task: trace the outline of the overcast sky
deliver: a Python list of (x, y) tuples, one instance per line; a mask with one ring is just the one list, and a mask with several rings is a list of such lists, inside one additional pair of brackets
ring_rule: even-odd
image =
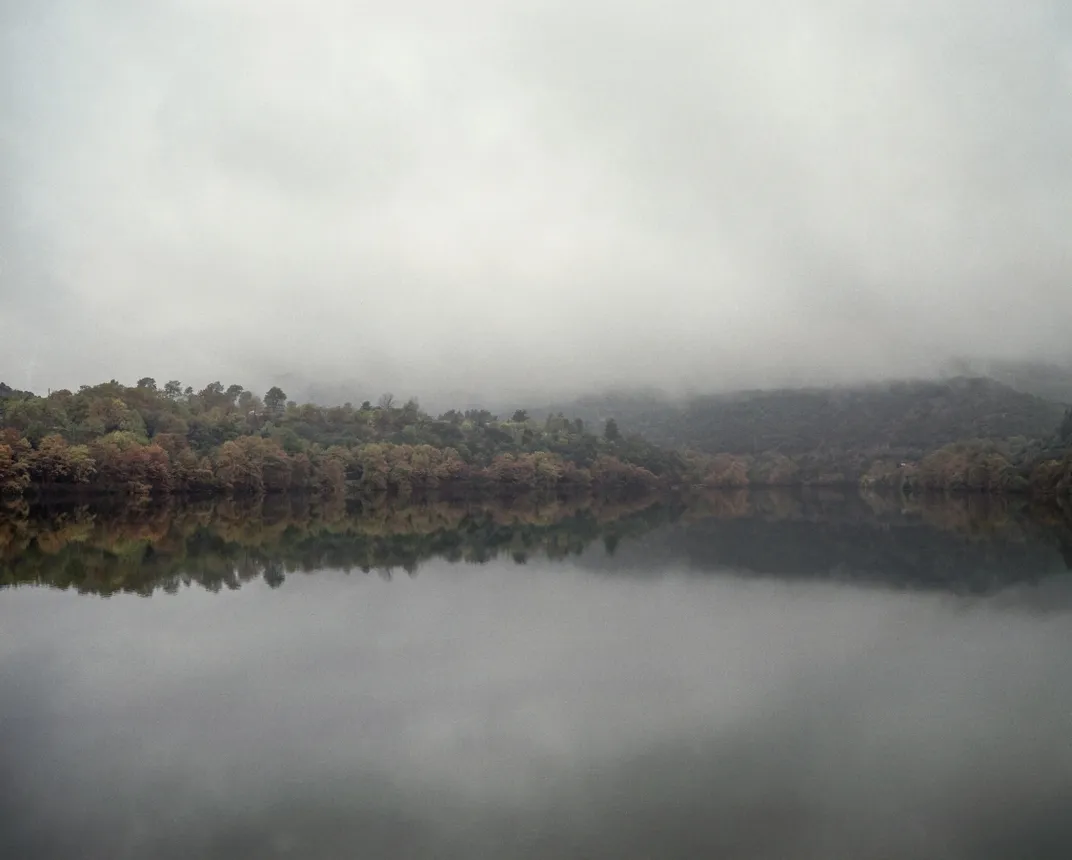
[(770, 0), (766, 3), (578, 0), (369, 2), (0, 0), (0, 378), (17, 385), (68, 387), (109, 378), (176, 377), (197, 387), (215, 379), (255, 386), (280, 378), (354, 382), (359, 392), (559, 394), (624, 382), (714, 387), (926, 373), (950, 355), (1063, 357), (1072, 318), (1072, 8), (1062, 0), (907, 0), (895, 4), (837, 0)]

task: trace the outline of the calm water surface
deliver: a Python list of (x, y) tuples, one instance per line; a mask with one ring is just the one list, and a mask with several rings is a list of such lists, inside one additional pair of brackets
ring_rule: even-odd
[(106, 517), (90, 511), (7, 521), (0, 553), (0, 856), (13, 858), (825, 858), (1072, 858), (1072, 590), (1066, 525), (1030, 514), (950, 502), (909, 510), (848, 499), (765, 501), (740, 497), (702, 509), (498, 511), (447, 508), (382, 513), (181, 511)]

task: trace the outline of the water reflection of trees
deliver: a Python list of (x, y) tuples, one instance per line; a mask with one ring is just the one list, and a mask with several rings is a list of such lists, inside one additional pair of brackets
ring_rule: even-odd
[(964, 537), (986, 539), (997, 537), (1022, 540), (1034, 536), (1072, 531), (1072, 508), (1049, 502), (1034, 502), (1024, 497), (982, 493), (947, 494), (929, 493), (911, 495), (863, 490), (832, 488), (816, 488), (810, 491), (770, 490), (728, 490), (691, 497), (681, 514), (686, 522), (707, 519), (723, 520), (745, 518), (773, 521), (842, 521), (894, 527), (921, 524), (942, 531), (956, 533)]
[(1072, 569), (1072, 511), (1059, 506), (1031, 504), (1026, 499), (988, 494), (926, 494), (911, 496), (827, 489), (809, 493), (734, 493), (702, 499), (682, 513), (683, 526), (669, 539), (679, 544), (694, 569), (735, 569), (747, 572), (799, 577), (880, 581), (888, 585), (982, 593), (996, 590), (1017, 582), (1029, 582)]
[(391, 576), (400, 571), (413, 575), (428, 558), (479, 564), (502, 557), (522, 565), (534, 558), (558, 559), (579, 555), (594, 544), (608, 562), (585, 561), (592, 567), (655, 569), (669, 558), (679, 558), (700, 569), (732, 567), (747, 571), (813, 576), (840, 572), (943, 587), (970, 580), (971, 589), (1053, 568), (1053, 560), (1072, 562), (1072, 525), (1067, 511), (995, 496), (899, 496), (822, 491), (786, 493), (741, 491), (707, 493), (685, 499), (522, 496), (509, 501), (367, 500), (359, 504), (294, 496), (267, 497), (255, 502), (179, 503), (118, 507), (17, 507), (0, 514), (0, 585), (37, 584), (95, 594), (173, 592), (194, 583), (214, 592), (260, 578), (275, 588), (290, 575), (330, 568)]
[(0, 585), (38, 584), (96, 594), (172, 592), (195, 583), (215, 592), (261, 577), (272, 586), (281, 585), (287, 575), (330, 568), (391, 576), (398, 570), (413, 575), (423, 561), (437, 556), (452, 562), (484, 563), (503, 555), (522, 563), (534, 554), (554, 559), (581, 554), (592, 542), (644, 533), (672, 516), (667, 503), (650, 497), (612, 501), (591, 497), (568, 498), (529, 496), (499, 502), (449, 501), (396, 502), (385, 498), (347, 505), (346, 501), (281, 496), (244, 504), (236, 502), (102, 508), (20, 509), (0, 517)]

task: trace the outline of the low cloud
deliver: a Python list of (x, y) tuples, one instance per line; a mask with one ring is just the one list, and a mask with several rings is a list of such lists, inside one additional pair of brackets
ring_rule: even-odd
[(197, 386), (215, 378), (258, 386), (282, 378), (353, 385), (357, 394), (479, 392), (490, 396), (560, 394), (606, 385), (649, 384), (709, 388), (928, 373), (954, 355), (1049, 358), (1066, 356), (1072, 293), (1067, 245), (1072, 213), (1072, 16), (1065, 4), (915, 0), (880, 9), (839, 0), (765, 4), (548, 2), (522, 7), (470, 0), (448, 5), (324, 2), (303, 10), (282, 2), (79, 3), (56, 0), (0, 10), (0, 275), (0, 376), (17, 385), (68, 387), (105, 378), (178, 377)]

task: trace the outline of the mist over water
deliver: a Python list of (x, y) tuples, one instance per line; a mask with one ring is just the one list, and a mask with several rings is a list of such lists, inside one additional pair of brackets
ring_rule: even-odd
[[(0, 848), (6, 856), (61, 857), (566, 857), (931, 858), (1066, 857), (1071, 847), (1072, 697), (1065, 656), (1072, 645), (1072, 596), (1060, 544), (1027, 520), (965, 518), (965, 509), (931, 510), (925, 522), (889, 515), (875, 523), (849, 502), (773, 516), (758, 503), (753, 514), (687, 512), (673, 522), (578, 546), (557, 558), (532, 549), (520, 564), (503, 551), (472, 565), (431, 557), (390, 577), (294, 565), (278, 589), (256, 577), (232, 591), (182, 587), (174, 594), (96, 596), (24, 585), (0, 591), (0, 683), (6, 739), (0, 754)], [(192, 532), (184, 549), (191, 574), (213, 569), (206, 551), (223, 554), (225, 545)], [(146, 565), (180, 549), (163, 537)], [(792, 534), (808, 534), (812, 555), (801, 558)]]

